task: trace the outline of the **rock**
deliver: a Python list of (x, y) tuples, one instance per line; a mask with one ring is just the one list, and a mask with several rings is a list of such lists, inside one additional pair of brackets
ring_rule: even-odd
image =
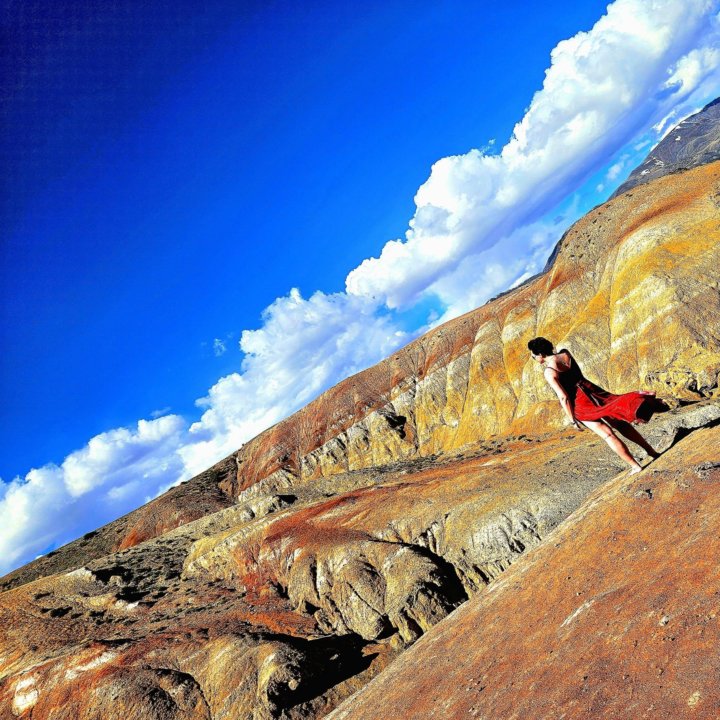
[[(515, 440), (483, 446), (457, 457), (415, 460), (308, 482), (290, 505), (278, 506), (275, 495), (253, 497), (133, 547), (88, 562), (81, 568), (36, 580), (0, 594), (0, 707), (33, 702), (33, 717), (42, 717), (54, 703), (62, 703), (69, 717), (85, 717), (99, 696), (114, 697), (127, 719), (152, 717), (148, 698), (182, 697), (176, 708), (157, 701), (159, 717), (274, 717), (302, 718), (327, 711), (386, 666), (392, 657), (445, 617), (469, 595), (476, 595), (529, 549), (534, 547), (596, 487), (619, 469), (605, 448), (586, 434), (551, 436), (537, 443)], [(247, 503), (274, 510), (263, 516), (248, 517)], [(157, 668), (174, 671), (158, 676)]]
[(720, 589), (717, 567), (720, 544), (717, 528), (720, 518), (720, 461), (708, 467), (708, 449), (720, 447), (720, 426), (695, 430), (637, 476), (620, 475), (600, 487), (537, 548), (517, 561), (497, 582), (429, 631), (379, 676), (328, 716), (328, 720), (440, 717), (449, 718), (571, 717), (578, 720), (602, 718), (717, 718), (720, 714), (720, 690), (717, 683), (714, 649), (720, 641), (717, 600)]
[(613, 194), (613, 198), (630, 190), (635, 187), (668, 174), (688, 169), (720, 159), (720, 98), (717, 98), (698, 112), (683, 120), (668, 133), (649, 154), (642, 164), (632, 171), (629, 177)]

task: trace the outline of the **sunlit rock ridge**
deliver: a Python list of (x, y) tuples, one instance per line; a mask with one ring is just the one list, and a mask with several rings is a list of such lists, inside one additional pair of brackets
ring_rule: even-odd
[[(468, 314), (442, 325), (372, 368), (344, 381), (200, 475), (108, 525), (0, 579), (0, 716), (40, 719), (153, 719), (320, 718), (334, 710), (334, 717), (717, 717), (717, 551), (720, 396), (720, 162), (710, 162), (638, 185), (587, 214), (563, 235), (545, 272)], [(621, 477), (622, 464), (594, 434), (567, 431), (555, 397), (527, 353), (527, 341), (539, 334), (572, 351), (588, 377), (613, 391), (654, 390), (674, 408), (646, 425), (646, 435), (665, 454), (633, 479)]]
[(615, 197), (641, 184), (665, 175), (720, 160), (720, 98), (717, 98), (700, 111), (688, 117), (674, 127), (650, 153), (643, 163), (631, 173), (627, 180), (612, 194)]

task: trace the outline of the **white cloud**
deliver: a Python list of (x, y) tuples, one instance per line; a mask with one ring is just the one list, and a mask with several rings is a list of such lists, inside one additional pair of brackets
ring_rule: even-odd
[(203, 470), (211, 463), (235, 450), (245, 441), (281, 419), (339, 380), (377, 361), (394, 350), (404, 339), (388, 317), (376, 314), (377, 305), (369, 300), (340, 293), (328, 295), (318, 291), (305, 300), (296, 288), (286, 296), (279, 298), (263, 312), (263, 328), (242, 333), (240, 344), (245, 356), (241, 370), (219, 380), (198, 404), (206, 409), (201, 419), (190, 427), (190, 442), (179, 451), (190, 475)]
[(216, 338), (213, 341), (213, 352), (216, 357), (222, 356), (227, 350), (225, 342), (222, 339)]
[(187, 424), (178, 416), (166, 416), (152, 421), (140, 420), (134, 430), (121, 428), (96, 436), (82, 449), (69, 455), (60, 466), (51, 464), (30, 471), (25, 477), (2, 485), (0, 504), (0, 573), (17, 566), (18, 561), (27, 561), (52, 544), (67, 542), (137, 507), (150, 490), (153, 494), (158, 487), (178, 477), (183, 468), (177, 452)]
[(377, 298), (396, 308), (410, 306), (463, 260), (485, 250), (549, 210), (642, 129), (674, 109), (680, 113), (697, 102), (700, 95), (718, 87), (718, 34), (717, 3), (704, 0), (654, 0), (617, 0), (589, 32), (583, 32), (558, 44), (552, 53), (542, 90), (536, 93), (524, 118), (516, 125), (512, 137), (499, 154), (489, 156), (478, 150), (438, 160), (415, 199), (417, 208), (405, 239), (387, 242), (378, 258), (367, 259), (348, 275), (346, 286), (348, 294)]
[(155, 410), (150, 413), (150, 417), (156, 419), (162, 416), (169, 414), (171, 411), (171, 407), (167, 406), (160, 409)]
[(610, 182), (616, 181), (620, 175), (626, 168), (629, 155), (625, 154), (619, 160), (611, 165), (608, 169), (606, 173), (606, 180)]
[(113, 487), (108, 490), (107, 495), (108, 499), (115, 501), (121, 501), (136, 494), (140, 486), (140, 481), (136, 479), (122, 485), (118, 485)]
[(720, 63), (720, 49), (712, 46), (707, 46), (700, 48), (694, 49), (681, 58), (670, 71), (670, 76), (664, 86), (676, 92), (680, 91), (686, 93), (692, 92), (698, 87), (717, 79), (717, 70)]
[(452, 271), (441, 277), (429, 289), (440, 298), (447, 309), (432, 325), (438, 325), (477, 307), (501, 292), (518, 285), (542, 270), (553, 248), (566, 228), (577, 219), (577, 205), (572, 205), (567, 214), (558, 219), (538, 221), (518, 229), (489, 249), (467, 257)]
[[(245, 356), (238, 371), (218, 380), (198, 403), (204, 414), (189, 427), (168, 408), (154, 412), (155, 420), (139, 422), (136, 429), (116, 429), (93, 438), (86, 447), (68, 456), (61, 465), (47, 465), (0, 487), (0, 573), (27, 561), (52, 544), (63, 543), (136, 507), (180, 480), (198, 473), (346, 376), (385, 357), (408, 339), (384, 307), (412, 309), (418, 298), (435, 297), (445, 310), (431, 313), (422, 322), (435, 325), (474, 307), (541, 270), (560, 234), (579, 212), (576, 204), (558, 221), (543, 216), (627, 145), (654, 141), (638, 134), (695, 110), (719, 90), (717, 1), (617, 0), (591, 30), (557, 44), (541, 90), (535, 96), (508, 143), (495, 155), (495, 145), (439, 160), (416, 195), (416, 210), (404, 239), (387, 242), (378, 258), (368, 259), (348, 274), (345, 293), (315, 293), (304, 299), (297, 289), (274, 301), (264, 312), (260, 329), (242, 332), (240, 347)], [(215, 355), (226, 351), (228, 337), (212, 342)], [(609, 169), (606, 182), (618, 179), (622, 167)]]

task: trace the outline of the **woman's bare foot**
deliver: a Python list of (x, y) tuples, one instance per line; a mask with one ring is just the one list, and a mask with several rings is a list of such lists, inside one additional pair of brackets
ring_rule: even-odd
[(642, 466), (637, 465), (639, 466), (635, 467), (632, 467), (629, 472), (628, 475), (633, 475), (639, 473), (643, 469)]

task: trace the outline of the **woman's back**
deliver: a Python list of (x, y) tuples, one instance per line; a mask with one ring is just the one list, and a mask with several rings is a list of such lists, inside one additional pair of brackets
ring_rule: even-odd
[(584, 379), (582, 372), (569, 351), (565, 349), (561, 349), (555, 354), (557, 367), (555, 369), (558, 374), (558, 380), (565, 390), (570, 398), (574, 400), (576, 393), (576, 385), (578, 381)]

